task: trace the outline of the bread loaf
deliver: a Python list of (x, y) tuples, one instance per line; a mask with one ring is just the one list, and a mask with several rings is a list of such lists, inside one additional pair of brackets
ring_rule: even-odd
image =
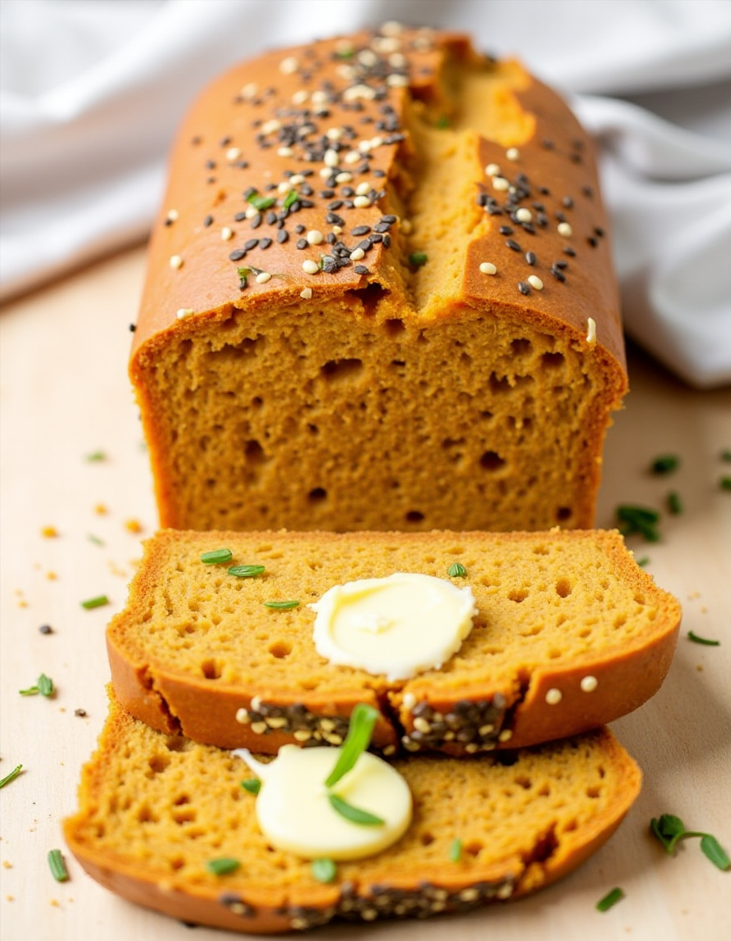
[[(637, 766), (607, 730), (596, 730), (581, 737), (503, 756), (485, 755), (470, 760), (417, 756), (395, 763), (413, 793), (414, 817), (410, 828), (395, 846), (372, 858), (338, 865), (334, 883), (316, 882), (309, 862), (268, 846), (256, 823), (254, 797), (240, 786), (249, 775), (243, 763), (228, 752), (159, 733), (129, 716), (114, 702), (96, 754), (82, 772), (78, 812), (63, 824), (70, 850), (93, 878), (124, 898), (189, 922), (254, 933), (279, 932), (322, 925), (334, 918), (369, 921), (382, 917), (422, 917), (441, 912), (464, 912), (493, 901), (520, 897), (551, 883), (579, 865), (612, 834), (639, 793), (641, 776)], [(206, 865), (220, 858), (236, 860), (239, 867), (228, 875), (214, 875)], [(458, 860), (453, 858), (456, 839), (463, 844)]]
[[(527, 745), (579, 732), (612, 720), (638, 707), (659, 689), (672, 660), (680, 619), (680, 605), (637, 565), (616, 531), (490, 534), (480, 533), (197, 533), (167, 529), (148, 541), (125, 608), (112, 621), (106, 634), (113, 684), (123, 706), (156, 729), (227, 748), (248, 747), (259, 753), (274, 753), (284, 744), (342, 743), (351, 711), (358, 702), (369, 703), (382, 713), (372, 741), (388, 755), (402, 745), (408, 750), (437, 749), (458, 754)], [(395, 572), (424, 573), (472, 589), (477, 609), (473, 627), (459, 651), (440, 667), (398, 682), (351, 667), (332, 665), (316, 652), (313, 642), (314, 604), (329, 588), (359, 579), (389, 576)], [(233, 555), (226, 565), (203, 564), (202, 554), (224, 547)], [(261, 565), (261, 574), (243, 578), (227, 573), (229, 566)], [(266, 607), (267, 601), (299, 603), (284, 610)], [(461, 563), (463, 577), (448, 574), (453, 563)]]
[(616, 288), (591, 143), (563, 101), (514, 62), (476, 55), (465, 35), (386, 26), (382, 29), (263, 55), (228, 72), (203, 92), (186, 117), (172, 152), (168, 188), (150, 246), (149, 267), (129, 366), (149, 446), (162, 526), (174, 528), (256, 530), (538, 530), (593, 527), (605, 432), (627, 386)]

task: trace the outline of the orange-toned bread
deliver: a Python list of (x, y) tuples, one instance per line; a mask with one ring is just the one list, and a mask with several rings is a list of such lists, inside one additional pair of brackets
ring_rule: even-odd
[[(617, 531), (556, 531), (548, 533), (255, 533), (163, 531), (148, 541), (125, 608), (112, 621), (106, 634), (113, 684), (121, 705), (156, 729), (227, 748), (246, 746), (259, 753), (275, 753), (282, 744), (342, 743), (351, 711), (359, 701), (381, 710), (373, 743), (389, 756), (402, 744), (407, 750), (438, 749), (455, 755), (533, 744), (590, 729), (632, 711), (657, 691), (671, 663), (681, 616), (679, 603), (637, 565)], [(312, 637), (315, 613), (309, 606), (336, 584), (412, 571), (449, 579), (448, 568), (461, 562), (466, 574), (450, 581), (472, 589), (478, 611), (472, 630), (459, 651), (441, 666), (408, 680), (392, 681), (354, 668), (332, 665), (316, 652)], [(202, 553), (222, 548), (232, 551), (231, 562), (221, 565), (203, 564)], [(242, 579), (228, 573), (229, 566), (262, 565), (264, 574)], [(297, 601), (299, 606), (285, 610), (266, 607), (268, 601)]]
[(266, 54), (219, 77), (192, 105), (172, 151), (167, 193), (154, 232), (130, 369), (151, 454), (161, 526), (185, 529), (410, 530), (538, 530), (593, 527), (605, 432), (627, 386), (618, 300), (591, 142), (563, 101), (513, 61), (497, 62), (474, 52), (466, 36), (388, 26), (380, 30)]
[[(254, 797), (240, 786), (249, 774), (242, 761), (227, 752), (153, 731), (114, 704), (96, 753), (82, 773), (78, 812), (63, 824), (69, 848), (93, 879), (127, 899), (182, 920), (251, 933), (269, 933), (318, 926), (336, 918), (369, 921), (382, 917), (421, 917), (442, 912), (464, 912), (491, 902), (520, 897), (551, 883), (577, 867), (613, 833), (639, 793), (641, 774), (635, 763), (606, 729), (535, 749), (463, 760), (418, 755), (395, 763), (412, 791), (415, 815), (410, 828), (395, 846), (371, 858), (338, 865), (335, 881), (327, 885), (315, 880), (308, 862), (268, 846), (256, 823)], [(225, 857), (239, 861), (238, 870), (218, 877), (206, 869), (207, 862)], [(456, 839), (463, 842), (459, 861), (449, 858)]]

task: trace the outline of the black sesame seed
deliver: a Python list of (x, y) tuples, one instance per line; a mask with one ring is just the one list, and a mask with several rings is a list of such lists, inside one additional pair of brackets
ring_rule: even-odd
[(135, 332), (136, 330), (136, 324), (131, 323), (130, 322), (129, 327), (130, 332)]
[(87, 712), (83, 708), (79, 708), (75, 710), (74, 715), (78, 717), (85, 717), (87, 716)]
[(594, 233), (600, 238), (604, 237), (605, 235), (605, 231), (600, 227), (595, 227), (594, 229)]
[(528, 251), (525, 256), (526, 262), (531, 266), (535, 265), (537, 259), (535, 253), (531, 251)]
[(521, 294), (526, 295), (531, 295), (531, 288), (528, 283), (523, 281), (518, 281), (518, 288)]
[(40, 633), (45, 635), (53, 633), (53, 629), (49, 624), (44, 624), (39, 627)]
[(554, 148), (554, 144), (552, 140), (548, 139), (544, 139), (542, 142), (542, 146), (546, 149), (550, 150)]
[[(330, 189), (324, 189), (319, 192), (322, 199), (331, 199), (335, 195), (334, 190)], [(330, 208), (339, 208), (339, 205), (336, 207), (331, 206)]]
[(216, 162), (210, 159), (206, 161), (204, 165), (206, 169), (214, 169), (216, 166)]
[(566, 246), (563, 250), (564, 254), (568, 255), (570, 257), (575, 257), (576, 253), (574, 249), (570, 246)]
[(214, 219), (213, 215), (208, 215), (204, 218), (203, 223), (203, 227), (208, 227), (213, 223)]
[(355, 273), (361, 275), (368, 275), (370, 272), (368, 268), (364, 265), (355, 265), (354, 268)]
[(487, 206), (487, 211), (489, 215), (503, 215), (503, 210), (497, 206), (493, 204)]
[(397, 222), (397, 216), (395, 215), (390, 214), (382, 216), (381, 221), (383, 223), (388, 223), (389, 225), (393, 224)]
[(229, 259), (235, 262), (240, 260), (245, 257), (246, 253), (247, 253), (245, 248), (240, 248), (233, 251), (229, 254)]
[(282, 244), (288, 241), (289, 237), (288, 232), (284, 229), (280, 229), (277, 234), (277, 242)]
[(307, 240), (304, 238), (299, 238), (296, 244), (296, 248), (300, 250), (307, 248), (308, 244)]
[(267, 224), (272, 225), (277, 222), (277, 214), (272, 209), (266, 212), (265, 220)]
[(333, 233), (329, 233), (326, 239), (327, 243), (331, 245), (334, 245), (336, 241), (336, 235)]
[(256, 215), (252, 217), (251, 222), (251, 228), (255, 229), (259, 227), (262, 223), (262, 217), (261, 213), (257, 213)]
[(513, 239), (507, 239), (506, 244), (510, 249), (517, 252), (521, 252), (522, 249), (519, 243)]
[(354, 236), (366, 235), (371, 231), (371, 227), (367, 225), (359, 225), (351, 230), (351, 234)]
[(598, 240), (594, 237), (593, 236), (589, 236), (586, 241), (592, 248), (596, 248), (598, 244)]
[(371, 249), (371, 242), (366, 239), (359, 242), (356, 247), (362, 249), (365, 253)]
[(246, 211), (241, 211), (243, 212), (239, 212), (234, 215), (234, 219), (236, 222), (240, 222), (245, 220), (247, 218)]
[(219, 141), (219, 146), (224, 147), (230, 146), (231, 140), (230, 136), (226, 136)]
[(391, 244), (391, 238), (390, 234), (385, 234), (383, 239), (383, 243), (384, 247), (389, 248)]
[(384, 236), (380, 233), (372, 233), (368, 236), (368, 240), (373, 244), (377, 243), (382, 242)]
[(374, 227), (374, 231), (380, 233), (387, 233), (390, 227), (390, 224), (382, 222), (378, 222)]
[(500, 234), (507, 235), (512, 235), (514, 231), (513, 227), (506, 225), (502, 225), (499, 229)]
[(557, 210), (554, 215), (557, 220), (561, 222), (565, 222), (566, 218), (565, 214), (561, 211)]
[(274, 241), (270, 238), (264, 238), (259, 241), (259, 248), (262, 250), (266, 250)]
[(554, 267), (561, 269), (565, 269), (569, 267), (569, 263), (564, 260), (558, 260), (553, 263)]
[(253, 238), (246, 241), (244, 247), (247, 252), (258, 246), (260, 240), (256, 238)]
[(550, 272), (556, 280), (562, 283), (566, 281), (566, 278), (562, 271), (554, 266), (550, 268)]
[(582, 189), (582, 194), (588, 198), (593, 198), (594, 193), (592, 187), (588, 186), (584, 186)]
[(572, 198), (568, 196), (565, 196), (562, 201), (563, 206), (566, 208), (573, 208), (574, 203)]
[(343, 200), (334, 200), (328, 205), (328, 209), (333, 212), (341, 208), (343, 204)]
[(326, 222), (333, 225), (344, 226), (346, 221), (340, 216), (333, 212), (329, 212), (326, 216)]
[(300, 224), (296, 224), (295, 229), (296, 234), (300, 234), (304, 232), (306, 229), (305, 225)]

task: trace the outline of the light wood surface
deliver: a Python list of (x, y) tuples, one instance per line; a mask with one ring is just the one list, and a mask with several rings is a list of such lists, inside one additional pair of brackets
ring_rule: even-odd
[[(80, 766), (91, 754), (106, 712), (104, 628), (111, 614), (122, 607), (143, 537), (155, 530), (156, 518), (147, 459), (126, 373), (130, 322), (134, 322), (144, 269), (144, 249), (134, 248), (8, 305), (0, 315), (2, 484), (1, 629), (1, 703), (0, 778), (21, 762), (24, 772), (2, 790), (0, 929), (3, 938), (63, 941), (215, 940), (226, 935), (203, 927), (195, 930), (117, 899), (88, 878), (64, 848), (59, 823), (74, 807)], [(309, 936), (331, 939), (499, 939), (503, 941), (607, 941), (617, 938), (718, 941), (731, 937), (731, 872), (721, 873), (702, 854), (697, 840), (687, 841), (672, 859), (648, 833), (649, 818), (665, 812), (678, 814), (691, 829), (713, 832), (731, 853), (731, 492), (720, 490), (719, 481), (731, 468), (719, 455), (731, 446), (731, 389), (702, 393), (688, 389), (635, 350), (630, 357), (631, 392), (608, 437), (598, 526), (612, 526), (617, 503), (637, 503), (662, 509), (668, 491), (677, 490), (685, 506), (682, 515), (662, 517), (660, 544), (629, 541), (661, 586), (675, 593), (684, 606), (684, 621), (673, 667), (660, 693), (640, 710), (615, 724), (615, 730), (646, 774), (642, 796), (610, 843), (573, 876), (527, 900), (447, 919), (362, 926), (334, 926)], [(646, 469), (655, 455), (679, 454), (682, 466), (671, 478), (653, 477)], [(54, 882), (46, 861), (51, 848), (63, 849), (71, 877), (64, 885)], [(54, 698), (18, 695), (44, 672), (58, 688)], [(617, 885), (627, 896), (607, 914), (596, 912), (595, 903)], [(719, 647), (700, 646), (687, 639), (687, 630), (722, 641)], [(108, 606), (84, 611), (81, 601), (106, 593)], [(55, 527), (56, 537), (42, 534), (45, 527)], [(102, 451), (104, 460), (87, 459)], [(54, 633), (38, 631), (46, 623)]]

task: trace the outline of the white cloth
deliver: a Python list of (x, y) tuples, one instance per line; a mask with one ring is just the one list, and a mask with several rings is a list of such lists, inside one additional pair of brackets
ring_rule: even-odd
[(266, 48), (289, 45), (390, 20), (471, 31), (480, 49), (500, 55), (517, 54), (531, 70), (567, 94), (579, 116), (600, 143), (605, 198), (613, 218), (614, 249), (622, 286), (627, 332), (690, 384), (707, 388), (731, 381), (731, 2), (727, 0), (183, 0), (0, 0), (0, 296), (6, 297), (48, 281), (58, 273), (146, 235), (162, 193), (166, 149), (187, 104), (204, 83), (231, 64)]

